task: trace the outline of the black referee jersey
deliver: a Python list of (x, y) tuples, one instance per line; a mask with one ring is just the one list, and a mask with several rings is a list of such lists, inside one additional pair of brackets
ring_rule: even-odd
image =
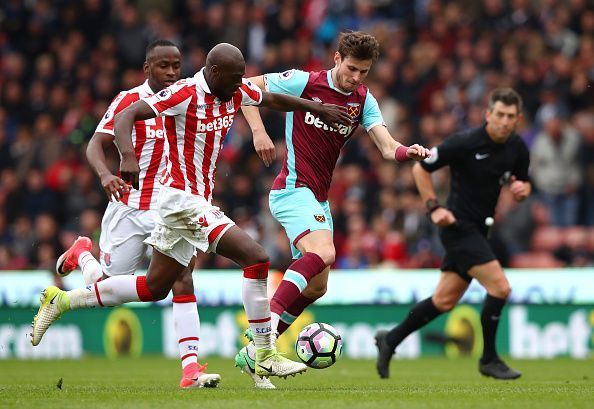
[(444, 166), (450, 166), (451, 174), (451, 180), (450, 191), (447, 202), (447, 206), (454, 214), (457, 219), (471, 221), (484, 229), (485, 218), (493, 216), (501, 188), (505, 184), (509, 182), (512, 175), (518, 180), (529, 181), (528, 172), (530, 158), (528, 148), (520, 137), (516, 134), (512, 134), (505, 143), (495, 143), (488, 135), (484, 126), (454, 134), (449, 137), (440, 145), (432, 149), (432, 156), (421, 162), (421, 166), (428, 172), (432, 172)]

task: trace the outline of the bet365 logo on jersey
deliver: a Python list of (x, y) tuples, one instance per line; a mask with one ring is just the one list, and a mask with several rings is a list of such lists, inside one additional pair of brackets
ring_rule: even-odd
[(197, 124), (197, 132), (207, 132), (218, 131), (227, 128), (231, 127), (234, 119), (234, 114), (229, 114), (231, 115), (227, 115), (206, 120), (199, 120)]
[(308, 125), (312, 125), (317, 128), (326, 131), (337, 132), (345, 137), (347, 137), (351, 132), (353, 128), (352, 126), (338, 125), (338, 130), (325, 124), (319, 117), (315, 117), (311, 112), (306, 112), (304, 122)]

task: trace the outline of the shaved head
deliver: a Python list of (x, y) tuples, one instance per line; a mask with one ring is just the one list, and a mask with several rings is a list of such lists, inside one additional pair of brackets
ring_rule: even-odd
[(211, 49), (206, 58), (205, 73), (205, 78), (212, 94), (224, 101), (228, 101), (242, 84), (242, 78), (245, 74), (245, 60), (240, 50), (236, 47), (227, 43), (220, 43)]
[(206, 68), (208, 69), (215, 65), (223, 67), (235, 67), (245, 65), (245, 60), (240, 50), (236, 47), (228, 43), (220, 43), (211, 49), (206, 58)]

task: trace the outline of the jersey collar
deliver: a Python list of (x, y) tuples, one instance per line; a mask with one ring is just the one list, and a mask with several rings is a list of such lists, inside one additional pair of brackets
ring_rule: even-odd
[(140, 89), (143, 94), (144, 92), (144, 96), (150, 96), (156, 93), (156, 92), (153, 91), (149, 85), (148, 80), (147, 78), (144, 83), (140, 85)]
[(344, 95), (350, 95), (353, 93), (351, 92), (345, 92), (339, 89), (334, 85), (332, 77), (332, 70), (328, 70), (327, 73), (327, 80), (330, 87), (331, 88), (336, 91)]
[(204, 68), (203, 68), (193, 76), (197, 79), (197, 84), (201, 87), (204, 92), (208, 94), (212, 94), (206, 81), (204, 75)]

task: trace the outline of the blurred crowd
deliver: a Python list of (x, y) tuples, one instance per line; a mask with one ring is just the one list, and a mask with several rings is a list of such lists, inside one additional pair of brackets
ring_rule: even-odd
[[(435, 146), (455, 131), (483, 124), (486, 95), (495, 87), (512, 86), (525, 98), (524, 119), (519, 131), (531, 150), (531, 175), (535, 192), (528, 201), (517, 206), (504, 189), (498, 209), (492, 241), (504, 265), (521, 267), (594, 266), (594, 6), (587, 0), (252, 0), (177, 0), (173, 1), (143, 0), (3, 0), (0, 9), (0, 269), (53, 269), (57, 257), (79, 234), (88, 235), (97, 243), (106, 196), (85, 160), (85, 147), (112, 98), (120, 91), (142, 83), (145, 47), (150, 41), (163, 38), (178, 44), (183, 54), (182, 76), (192, 76), (204, 63), (206, 52), (219, 41), (237, 45), (247, 58), (247, 76), (296, 68), (315, 70), (331, 68), (337, 34), (343, 30), (363, 30), (376, 36), (383, 50), (366, 82), (378, 101), (391, 134), (401, 142)], [(415, 188), (410, 166), (385, 162), (363, 130), (347, 143), (336, 170), (329, 198), (333, 209), (337, 255), (336, 268), (394, 267), (438, 267), (442, 250)], [(218, 164), (215, 201), (239, 225), (265, 246), (276, 268), (282, 269), (290, 263), (290, 252), (284, 232), (272, 218), (267, 205), (267, 192), (281, 165), (284, 149), (284, 116), (263, 110), (264, 122), (277, 147), (277, 161), (267, 169), (254, 153), (250, 130), (241, 116), (236, 120)], [(234, 267), (221, 257), (200, 256), (198, 268)], [(441, 170), (434, 175), (442, 201), (447, 194), (449, 173)], [(110, 157), (113, 169), (117, 169), (118, 159), (115, 150)]]

